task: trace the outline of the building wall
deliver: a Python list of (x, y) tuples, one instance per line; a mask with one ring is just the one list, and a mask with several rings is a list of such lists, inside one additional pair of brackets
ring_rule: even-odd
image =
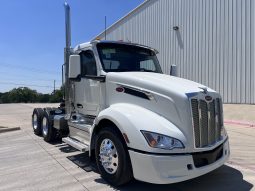
[[(179, 76), (185, 78), (201, 83), (210, 87), (221, 93), (225, 103), (240, 103), (255, 104), (255, 61), (254, 57), (255, 53), (255, 40), (254, 36), (255, 32), (255, 0), (149, 0), (126, 16), (117, 22), (107, 30), (107, 40), (124, 40), (147, 45), (160, 50), (158, 57), (164, 72), (169, 74), (171, 64), (176, 64), (178, 68), (178, 72)], [(173, 26), (178, 26), (180, 30), (174, 31)], [(103, 40), (104, 34), (99, 35)]]

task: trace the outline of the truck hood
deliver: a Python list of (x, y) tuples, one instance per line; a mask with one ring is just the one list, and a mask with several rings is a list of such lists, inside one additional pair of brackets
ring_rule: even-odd
[(146, 72), (123, 72), (121, 73), (110, 73), (108, 74), (111, 79), (116, 80), (116, 82), (121, 82), (127, 85), (131, 86), (140, 87), (141, 89), (146, 88), (147, 90), (163, 92), (170, 92), (176, 94), (180, 94), (185, 95), (189, 93), (199, 92), (203, 92), (204, 91), (200, 88), (204, 88), (206, 87), (209, 92), (213, 92), (215, 91), (201, 84), (185, 79), (168, 75), (156, 73)]
[[(145, 72), (123, 72), (121, 73), (108, 73), (106, 76), (106, 105), (110, 106), (116, 104), (123, 103), (142, 107), (155, 113), (165, 118), (177, 127), (187, 139), (183, 142), (188, 142), (191, 144), (186, 144), (187, 147), (194, 145), (191, 107), (190, 97), (195, 97), (203, 99), (207, 94), (214, 98), (220, 95), (213, 90), (207, 87), (206, 95), (203, 89), (205, 86), (189, 80), (162, 74)], [(150, 94), (151, 99), (144, 99), (140, 94), (134, 92), (143, 92), (147, 95)], [(124, 87), (125, 90), (121, 92), (116, 91), (118, 87)], [(154, 132), (163, 133), (157, 127)], [(134, 89), (130, 92), (125, 92), (127, 88)], [(173, 136), (170, 133), (169, 136)]]

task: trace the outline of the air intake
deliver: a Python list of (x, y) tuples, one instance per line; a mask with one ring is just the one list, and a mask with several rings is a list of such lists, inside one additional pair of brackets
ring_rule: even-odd
[(221, 129), (223, 125), (222, 108), (221, 100), (218, 97), (217, 99), (213, 99), (209, 102), (204, 100), (192, 99), (191, 98), (192, 113), (193, 123), (195, 142), (195, 147), (197, 148), (201, 148), (213, 145), (221, 139)]

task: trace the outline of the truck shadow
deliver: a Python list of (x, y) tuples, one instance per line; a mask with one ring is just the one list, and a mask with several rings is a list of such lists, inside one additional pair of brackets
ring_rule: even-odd
[(59, 145), (55, 147), (59, 147), (59, 150), (62, 152), (67, 153), (71, 153), (79, 151), (78, 150), (68, 145)]
[[(178, 183), (165, 185), (159, 185), (147, 183), (142, 182), (134, 180), (128, 184), (120, 187), (115, 187), (114, 190), (127, 191), (144, 191), (153, 191), (157, 190), (164, 191), (182, 191), (186, 190), (193, 191), (191, 190), (198, 191), (206, 191), (204, 190), (213, 191), (225, 191), (229, 190), (234, 191), (247, 191), (252, 189), (253, 185), (243, 179), (243, 174), (238, 170), (229, 166), (225, 165), (212, 172), (197, 178), (190, 180)], [(67, 158), (78, 166), (82, 169), (87, 172), (92, 172), (98, 173), (97, 167), (95, 162), (90, 160), (88, 153), (80, 153), (80, 154), (68, 156)], [(60, 148), (62, 152), (66, 152), (68, 153), (77, 151), (76, 149), (68, 148), (71, 146), (66, 146)], [(97, 178), (99, 179), (95, 179), (95, 182), (103, 184), (108, 184), (101, 178)]]
[(132, 190), (133, 191), (137, 190), (138, 191), (146, 190), (175, 191), (182, 191), (186, 190), (190, 191), (194, 190), (195, 191), (216, 191), (214, 190), (221, 191), (229, 191), (227, 190), (236, 191), (248, 191), (252, 189), (253, 185), (243, 179), (243, 177), (242, 173), (238, 170), (233, 168), (226, 165), (225, 165), (212, 172), (197, 178), (190, 180), (178, 183), (166, 185), (158, 185), (140, 182), (141, 181), (134, 181), (130, 184), (125, 187), (119, 189), (119, 190), (126, 191)]

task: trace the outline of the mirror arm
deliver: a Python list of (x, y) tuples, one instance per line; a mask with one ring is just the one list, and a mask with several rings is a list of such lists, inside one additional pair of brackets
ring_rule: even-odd
[(106, 76), (102, 76), (104, 75), (100, 76), (86, 75), (85, 74), (85, 78), (90, 79), (101, 82), (105, 82)]
[(80, 82), (81, 80), (81, 75), (79, 75), (75, 78), (69, 78), (69, 80), (76, 82)]

